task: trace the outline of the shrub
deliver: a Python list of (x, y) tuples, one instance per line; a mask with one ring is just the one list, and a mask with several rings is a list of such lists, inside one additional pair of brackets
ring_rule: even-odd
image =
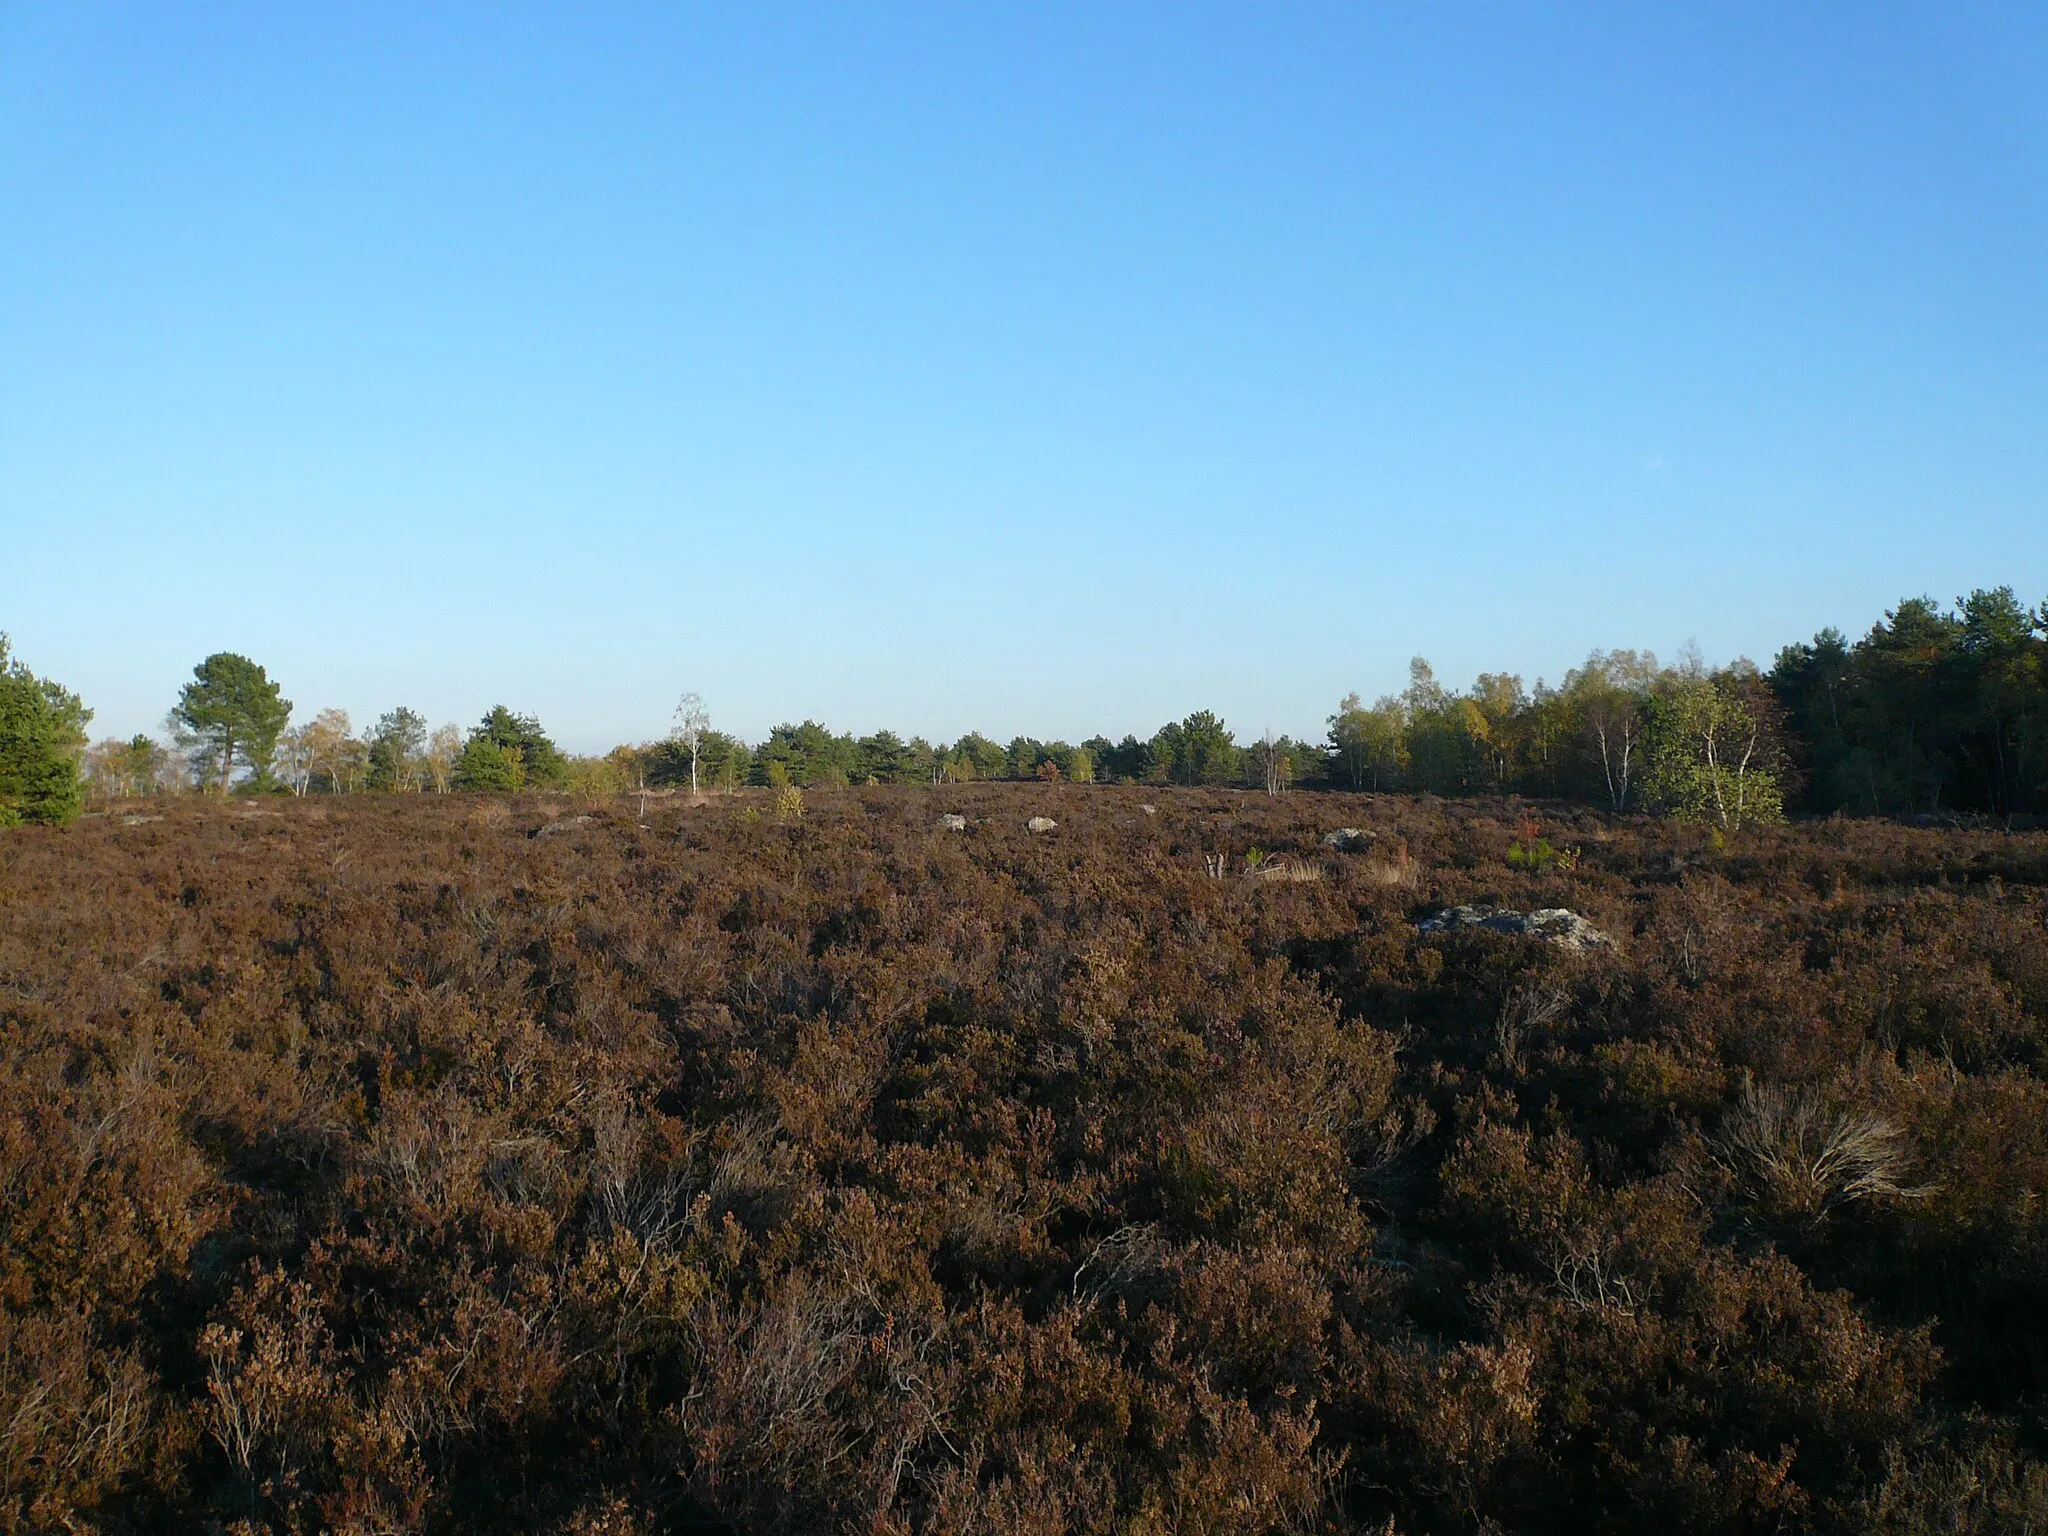
[[(250, 817), (196, 798), (9, 839), (0, 876), (0, 1529), (555, 1532), (1373, 1531), (1920, 1530), (2021, 1527), (2048, 1505), (2038, 1441), (2048, 1189), (2048, 836), (1847, 823), (1750, 829), (1711, 859), (1696, 828), (1567, 812), (1551, 836), (1584, 849), (1572, 903), (1626, 943), (1583, 955), (1487, 932), (1423, 940), (1420, 915), (1500, 897), (1503, 804), (1101, 787), (1063, 802), (1057, 839), (1024, 830), (1036, 784), (948, 788), (973, 837), (942, 831), (924, 789), (848, 789), (778, 825), (768, 801), (554, 819), (526, 798), (356, 797)], [(1330, 822), (1371, 827), (1394, 865), (1325, 855)], [(1322, 880), (1210, 878), (1254, 847), (1258, 869), (1316, 869)]]

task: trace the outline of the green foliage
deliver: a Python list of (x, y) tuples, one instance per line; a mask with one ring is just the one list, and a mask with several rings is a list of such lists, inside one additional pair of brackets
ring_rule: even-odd
[(1012, 739), (1005, 752), (1004, 776), (1014, 780), (1038, 779), (1040, 767), (1053, 759), (1048, 744), (1021, 735)]
[(900, 784), (925, 782), (929, 777), (929, 745), (907, 743), (893, 731), (883, 730), (858, 740), (852, 775), (857, 783)]
[(1903, 601), (1853, 645), (1832, 628), (1780, 652), (1768, 680), (1788, 712), (1790, 731), (1805, 760), (1810, 808), (1880, 814), (1965, 810), (2002, 816), (2048, 809), (2048, 605), (2030, 612), (2008, 587), (1975, 591), (1946, 613), (1927, 597)]
[(1245, 775), (1243, 756), (1225, 722), (1212, 711), (1202, 710), (1162, 727), (1150, 744), (1151, 763), (1162, 769), (1170, 782), (1187, 785), (1233, 784), (1243, 782)]
[[(564, 785), (569, 771), (566, 758), (546, 735), (536, 717), (515, 714), (502, 705), (494, 707), (471, 732), (458, 769), (458, 783), (473, 789), (519, 787), (501, 782), (508, 772), (516, 770), (520, 782), (539, 788), (557, 788)], [(472, 755), (469, 749), (481, 746), (496, 749)]]
[(1341, 781), (1354, 790), (1390, 790), (1400, 785), (1407, 764), (1406, 715), (1401, 699), (1384, 696), (1370, 708), (1364, 706), (1357, 692), (1347, 695), (1329, 720), (1329, 741), (1335, 769)]
[(767, 740), (754, 751), (755, 770), (763, 783), (771, 782), (768, 774), (777, 769), (787, 781), (804, 786), (849, 783), (856, 775), (865, 779), (859, 745), (851, 735), (836, 735), (815, 721), (807, 720), (798, 725), (784, 724), (773, 727)]
[(237, 653), (214, 653), (195, 667), (193, 680), (185, 685), (172, 712), (173, 719), (196, 738), (199, 749), (197, 764), (201, 780), (215, 782), (224, 794), (231, 785), (238, 766), (249, 770), (251, 786), (264, 789), (272, 785), (272, 764), (278, 740), (288, 723), (292, 707), (262, 666)]
[(1527, 841), (1511, 842), (1506, 857), (1507, 865), (1517, 870), (1530, 873), (1538, 873), (1554, 868), (1569, 872), (1577, 868), (1581, 851), (1576, 847), (1557, 848), (1546, 838), (1539, 836)]
[(52, 681), (37, 677), (12, 656), (8, 637), (0, 632), (0, 828), (26, 822), (61, 824), (75, 818), (83, 806), (84, 786), (78, 767), (91, 714), (77, 696)]
[(511, 791), (521, 789), (527, 781), (524, 753), (518, 745), (506, 745), (488, 738), (473, 736), (465, 745), (455, 765), (454, 783), (457, 788), (476, 791)]
[[(1507, 672), (1482, 673), (1463, 691), (1443, 685), (1422, 657), (1411, 662), (1409, 688), (1368, 706), (1351, 693), (1329, 718), (1326, 745), (1268, 737), (1243, 748), (1213, 711), (1197, 711), (1145, 738), (1092, 736), (1078, 746), (1018, 734), (1005, 746), (975, 731), (948, 745), (881, 729), (857, 738), (811, 721), (777, 726), (757, 748), (710, 729), (700, 707), (683, 709), (702, 787), (912, 785), (996, 780), (1259, 786), (1277, 792), (1298, 783), (1456, 795), (1496, 792), (1597, 802), (1618, 813), (1647, 808), (1733, 830), (1778, 819), (1788, 806), (1885, 814), (1952, 810), (2003, 815), (2048, 812), (2048, 613), (2001, 588), (1976, 591), (1946, 612), (1927, 599), (1906, 600), (1854, 645), (1831, 629), (1781, 653), (1766, 683), (1745, 660), (1709, 677), (1698, 663), (1669, 670), (1648, 653), (1595, 651), (1557, 687)], [(188, 692), (206, 717), (195, 762), (201, 776), (223, 784), (245, 769), (266, 784), (274, 760), (296, 789), (449, 786), (456, 750), (423, 747), (418, 717), (396, 710), (365, 741), (353, 741), (338, 710), (293, 734), (282, 759), (266, 750), (262, 732), (231, 735), (213, 700), (235, 695), (242, 668), (275, 698), (275, 688), (244, 657), (211, 657)], [(572, 774), (537, 722), (498, 707), (470, 735), (490, 747), (464, 756), (463, 783), (561, 788)], [(641, 787), (690, 783), (690, 760), (682, 737), (613, 754), (623, 782)], [(154, 778), (122, 768), (114, 744), (101, 743), (90, 761), (95, 786)], [(1541, 851), (1525, 844), (1516, 867), (1553, 867)]]
[[(706, 728), (699, 739), (697, 758), (697, 783), (702, 790), (728, 792), (752, 782), (763, 782), (757, 775), (757, 767), (766, 772), (744, 742), (729, 733)], [(645, 781), (653, 787), (688, 788), (692, 782), (692, 767), (688, 745), (672, 738), (642, 748)]]
[(559, 785), (567, 793), (594, 805), (601, 804), (624, 792), (631, 786), (621, 764), (609, 757), (568, 757)]
[(1417, 657), (1410, 664), (1410, 685), (1402, 698), (1407, 724), (1406, 750), (1409, 786), (1440, 794), (1467, 793), (1482, 787), (1489, 780), (1489, 761), (1486, 749), (1487, 718), (1476, 702), (1440, 685), (1426, 660)]
[(1683, 678), (1645, 702), (1645, 793), (1651, 804), (1681, 820), (1709, 821), (1727, 831), (1783, 819), (1782, 752), (1774, 727), (1772, 698), (1752, 673), (1729, 672), (1710, 677)]
[(84, 761), (88, 786), (93, 794), (108, 797), (156, 794), (167, 787), (165, 781), (172, 765), (170, 755), (164, 747), (146, 735), (138, 734), (126, 741), (111, 739), (96, 744), (86, 753)]
[(1009, 772), (1009, 760), (1004, 748), (989, 738), (977, 732), (968, 732), (954, 744), (949, 757), (971, 769), (971, 773), (958, 775), (962, 780), (977, 779), (983, 780), (1003, 777)]
[(1120, 742), (1113, 743), (1105, 736), (1092, 737), (1084, 744), (1101, 773), (1113, 783), (1143, 783), (1164, 782), (1164, 767), (1156, 762), (1151, 742), (1127, 733)]
[(1548, 711), (1543, 752), (1549, 788), (1604, 801), (1616, 813), (1628, 810), (1639, 796), (1645, 703), (1666, 679), (1652, 653), (1594, 651), (1583, 667), (1568, 673), (1563, 688), (1543, 700)]
[(420, 788), (425, 768), (428, 728), (425, 718), (409, 708), (399, 707), (381, 716), (370, 735), (367, 748), (369, 787), (385, 790), (415, 790)]
[(753, 769), (752, 756), (746, 744), (737, 737), (722, 731), (712, 730), (706, 732), (700, 747), (700, 781), (706, 786), (729, 792), (750, 781)]

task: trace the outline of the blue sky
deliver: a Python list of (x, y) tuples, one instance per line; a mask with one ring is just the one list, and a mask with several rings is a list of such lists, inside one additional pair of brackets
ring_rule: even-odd
[(1557, 677), (1595, 645), (1759, 656), (1828, 623), (1859, 631), (1900, 596), (2011, 582), (2037, 602), (2048, 579), (2048, 9), (1823, 5), (1559, 7), (99, 5), (0, 2), (0, 623), (28, 662), (83, 692), (107, 734), (153, 727), (200, 656), (231, 648), (265, 661), (303, 714), (336, 704), (363, 722), (398, 702), (466, 723), (502, 699), (585, 751), (660, 734), (685, 687), (746, 736), (806, 715), (859, 731), (1119, 734), (1212, 706), (1241, 731), (1317, 732), (1341, 693), (1397, 690), (1417, 652), (1457, 683), (1486, 668)]

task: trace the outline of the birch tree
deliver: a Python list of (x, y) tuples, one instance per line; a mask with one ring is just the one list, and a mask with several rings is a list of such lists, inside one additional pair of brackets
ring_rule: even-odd
[(278, 779), (294, 796), (303, 796), (308, 792), (315, 767), (315, 753), (312, 724), (286, 730), (280, 737), (273, 755), (274, 770)]
[(456, 766), (463, 748), (463, 736), (459, 727), (451, 723), (439, 727), (428, 738), (422, 759), (423, 768), (436, 793), (445, 794), (450, 790)]
[(711, 721), (702, 696), (695, 692), (686, 692), (680, 699), (676, 709), (670, 739), (689, 755), (692, 797), (699, 793), (699, 761), (706, 733), (710, 730)]
[(1783, 819), (1781, 760), (1764, 692), (1753, 673), (1733, 670), (1710, 676), (1685, 676), (1645, 705), (1645, 793), (1660, 808), (1683, 819), (1711, 821), (1726, 830)]
[(348, 793), (355, 775), (355, 760), (361, 745), (352, 738), (352, 723), (347, 711), (338, 709), (321, 710), (304, 728), (305, 748), (309, 757), (310, 772), (316, 777), (324, 777), (331, 793)]
[(1584, 721), (1585, 736), (1592, 755), (1597, 757), (1611, 809), (1618, 813), (1626, 809), (1640, 771), (1640, 752), (1646, 703), (1661, 676), (1655, 655), (1646, 651), (1591, 652), (1584, 667), (1567, 674), (1564, 693), (1575, 700)]

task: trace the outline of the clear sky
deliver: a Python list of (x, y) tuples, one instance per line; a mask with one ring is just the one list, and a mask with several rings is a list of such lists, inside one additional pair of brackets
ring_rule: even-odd
[(25, 660), (83, 692), (104, 734), (154, 727), (201, 655), (230, 648), (263, 660), (301, 711), (345, 706), (361, 724), (398, 702), (464, 723), (503, 700), (583, 751), (660, 734), (685, 687), (745, 736), (806, 715), (859, 731), (1115, 736), (1210, 706), (1241, 732), (1317, 732), (1341, 693), (1398, 690), (1417, 652), (1453, 683), (1496, 668), (1554, 679), (1596, 645), (1759, 657), (1828, 623), (1860, 631), (1901, 596), (2007, 583), (2048, 597), (2048, 7), (1207, 5), (115, 5), (0, 1), (0, 622)]

